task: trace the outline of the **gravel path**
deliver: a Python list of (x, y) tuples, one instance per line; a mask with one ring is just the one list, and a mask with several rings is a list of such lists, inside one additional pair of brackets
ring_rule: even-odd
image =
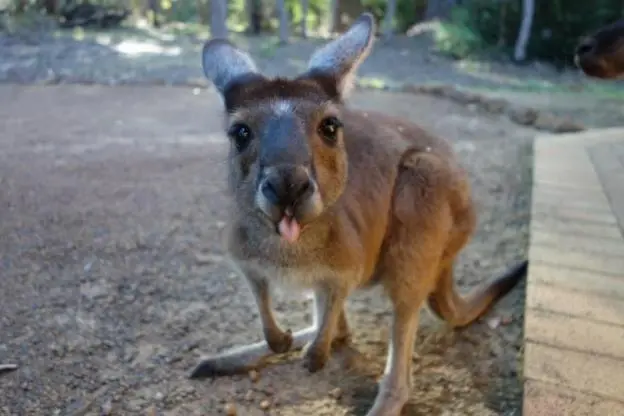
[[(0, 86), (0, 179), (2, 183), (0, 228), (3, 237), (0, 241), (0, 363), (18, 363), (19, 371), (0, 375), (0, 415), (220, 415), (227, 402), (236, 404), (239, 415), (263, 415), (262, 405), (270, 405), (268, 414), (289, 416), (362, 414), (374, 397), (375, 379), (384, 365), (389, 318), (387, 302), (375, 291), (359, 294), (350, 301), (349, 316), (354, 326), (356, 350), (334, 357), (325, 371), (309, 376), (295, 356), (262, 371), (255, 382), (248, 377), (223, 378), (213, 382), (190, 382), (186, 377), (200, 355), (261, 338), (257, 314), (247, 287), (221, 261), (219, 235), (227, 209), (224, 176), (225, 146), (220, 129), (220, 103), (211, 92), (180, 87)], [(405, 116), (453, 142), (471, 176), (479, 212), (479, 231), (461, 258), (456, 273), (462, 289), (468, 289), (526, 255), (530, 194), (531, 142), (534, 132), (497, 117), (431, 97), (368, 91), (355, 93), (352, 104)], [(414, 387), (405, 415), (518, 415), (522, 390), (518, 372), (521, 365), (524, 286), (519, 286), (481, 322), (461, 332), (450, 332), (428, 314), (424, 314), (414, 355)], [(310, 319), (307, 300), (281, 296), (277, 305), (280, 321), (293, 329), (301, 327)]]

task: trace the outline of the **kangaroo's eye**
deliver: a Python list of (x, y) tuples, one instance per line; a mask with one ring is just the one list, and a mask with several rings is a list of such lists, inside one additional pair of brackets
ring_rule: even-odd
[(335, 117), (331, 116), (326, 118), (321, 121), (318, 127), (318, 133), (324, 140), (327, 144), (334, 145), (338, 138), (338, 133), (341, 127), (343, 126), (340, 120)]
[(237, 151), (241, 152), (247, 147), (253, 136), (250, 128), (246, 125), (242, 123), (236, 123), (229, 128), (227, 133), (229, 137), (233, 140), (236, 147)]

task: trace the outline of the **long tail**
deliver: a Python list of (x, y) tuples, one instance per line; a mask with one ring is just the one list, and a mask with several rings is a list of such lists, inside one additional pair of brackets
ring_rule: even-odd
[(455, 290), (452, 266), (445, 270), (439, 278), (437, 285), (433, 293), (429, 296), (428, 303), (432, 311), (451, 325), (457, 328), (467, 326), (486, 313), (495, 302), (512, 290), (525, 274), (528, 268), (528, 261), (525, 260), (508, 269), (505, 273), (484, 286), (463, 297)]

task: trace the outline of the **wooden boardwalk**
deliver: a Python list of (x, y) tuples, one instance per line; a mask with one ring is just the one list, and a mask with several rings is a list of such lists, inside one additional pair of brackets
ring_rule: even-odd
[(624, 204), (624, 128), (612, 128), (562, 135), (541, 135), (535, 141), (534, 175), (529, 269), (525, 325), (525, 360), (524, 364), (525, 392), (523, 414), (527, 416), (624, 416)]

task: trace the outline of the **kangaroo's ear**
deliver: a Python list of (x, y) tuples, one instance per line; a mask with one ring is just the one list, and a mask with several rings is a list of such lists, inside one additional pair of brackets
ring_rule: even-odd
[(364, 13), (356, 19), (349, 29), (339, 37), (319, 48), (314, 52), (309, 61), (307, 76), (313, 76), (317, 75), (331, 78), (335, 84), (336, 91), (341, 98), (346, 97), (354, 85), (354, 79), (358, 68), (370, 52), (374, 39), (376, 25), (373, 15), (369, 13)]
[(205, 42), (202, 52), (202, 63), (203, 71), (207, 79), (211, 81), (219, 92), (223, 96), (227, 90), (235, 81), (240, 80), (249, 76), (259, 75), (256, 65), (250, 56), (246, 53), (239, 49), (229, 41), (224, 39), (213, 39)]

